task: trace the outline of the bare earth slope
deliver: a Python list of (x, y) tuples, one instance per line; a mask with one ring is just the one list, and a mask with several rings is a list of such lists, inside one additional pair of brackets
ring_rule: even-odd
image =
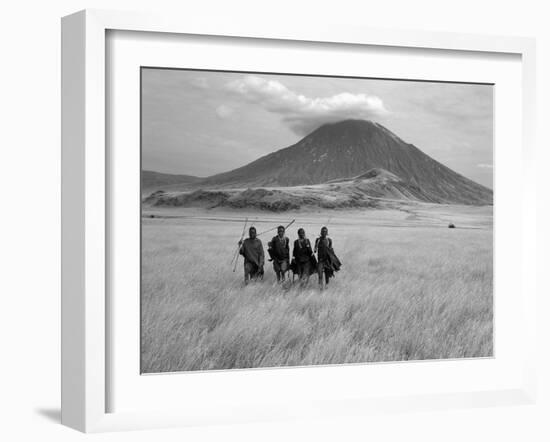
[(145, 198), (144, 203), (152, 207), (203, 207), (208, 209), (223, 207), (238, 209), (257, 209), (278, 212), (308, 208), (340, 209), (353, 208), (368, 208), (393, 206), (396, 202), (415, 201), (425, 201), (424, 195), (418, 187), (410, 185), (391, 173), (382, 169), (372, 169), (366, 173), (354, 178), (343, 180), (334, 180), (327, 183), (307, 186), (301, 186), (231, 189), (200, 189), (193, 191), (182, 192), (158, 191)]

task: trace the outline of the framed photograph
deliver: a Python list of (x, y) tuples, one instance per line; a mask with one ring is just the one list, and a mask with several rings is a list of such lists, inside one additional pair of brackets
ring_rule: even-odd
[(534, 401), (535, 265), (534, 179), (529, 173), (534, 157), (534, 43), (531, 39), (329, 27), (288, 28), (260, 23), (219, 23), (105, 11), (85, 11), (63, 18), (62, 351), (62, 422), (85, 432), (316, 417), (425, 409), (527, 403)]

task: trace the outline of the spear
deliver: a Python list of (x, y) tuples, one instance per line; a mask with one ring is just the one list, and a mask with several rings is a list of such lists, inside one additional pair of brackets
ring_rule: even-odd
[(289, 226), (290, 227), (295, 221), (295, 219), (293, 219), (289, 224), (285, 226), (285, 230), (286, 232), (286, 228), (287, 230)]
[[(273, 227), (273, 228), (266, 230), (256, 235), (259, 236), (269, 232), (277, 229), (277, 227)], [(290, 223), (285, 226), (285, 232), (295, 221), (295, 219), (293, 219)]]
[(234, 268), (233, 269), (233, 273), (234, 271), (235, 273), (238, 260), (239, 253), (241, 246), (241, 242), (244, 238), (246, 232), (246, 228), (248, 223), (248, 218), (246, 218), (241, 237), (234, 256), (231, 262), (231, 263), (235, 262)]

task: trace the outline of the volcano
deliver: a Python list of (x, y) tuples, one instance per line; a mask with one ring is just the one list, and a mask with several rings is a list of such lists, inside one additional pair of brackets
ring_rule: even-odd
[(193, 180), (191, 184), (194, 189), (278, 188), (315, 185), (331, 183), (346, 183), (346, 188), (355, 183), (368, 193), (364, 184), (369, 183), (368, 188), (376, 189), (375, 197), (395, 197), (434, 203), (443, 203), (477, 205), (491, 205), (493, 201), (493, 191), (457, 173), (430, 157), (415, 146), (404, 141), (379, 123), (365, 120), (345, 120), (340, 122), (323, 125), (295, 144), (262, 157), (242, 167), (202, 179)]
[(412, 190), (418, 199), (429, 202), (446, 203), (473, 204), (477, 205), (492, 204), (493, 191), (457, 173), (432, 158), (413, 145), (405, 142), (385, 127), (375, 122), (364, 120), (346, 120), (336, 123), (326, 124), (317, 129), (292, 146), (276, 151), (246, 165), (228, 172), (212, 176), (199, 183), (201, 186), (230, 187), (279, 187), (298, 186), (318, 184), (360, 176), (368, 171), (383, 170), (392, 174)]

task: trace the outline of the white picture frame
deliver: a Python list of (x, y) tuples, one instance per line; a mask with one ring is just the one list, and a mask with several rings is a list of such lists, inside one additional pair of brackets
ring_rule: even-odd
[(141, 31), (168, 34), (184, 34), (359, 45), (373, 45), (381, 47), (418, 48), (485, 53), (515, 54), (521, 58), (522, 92), (521, 150), (523, 169), (521, 245), (521, 299), (523, 314), (519, 322), (527, 336), (534, 336), (537, 298), (535, 279), (536, 240), (534, 224), (536, 202), (534, 165), (535, 41), (527, 38), (383, 30), (337, 26), (295, 26), (278, 23), (241, 21), (222, 22), (198, 20), (194, 17), (166, 17), (147, 14), (92, 10), (85, 10), (63, 18), (62, 23), (62, 413), (62, 424), (86, 432), (239, 422), (320, 416), (365, 414), (375, 410), (394, 411), (530, 403), (535, 400), (535, 339), (526, 340), (522, 383), (511, 388), (457, 393), (348, 398), (334, 398), (308, 403), (292, 403), (287, 406), (257, 407), (256, 412), (251, 412), (253, 404), (237, 408), (226, 416), (199, 412), (192, 416), (183, 412), (107, 412), (107, 398), (110, 387), (108, 373), (110, 347), (107, 339), (110, 311), (107, 297), (109, 281), (107, 244), (110, 240), (108, 224), (109, 193), (106, 148), (107, 89), (106, 78), (106, 32), (111, 31)]

